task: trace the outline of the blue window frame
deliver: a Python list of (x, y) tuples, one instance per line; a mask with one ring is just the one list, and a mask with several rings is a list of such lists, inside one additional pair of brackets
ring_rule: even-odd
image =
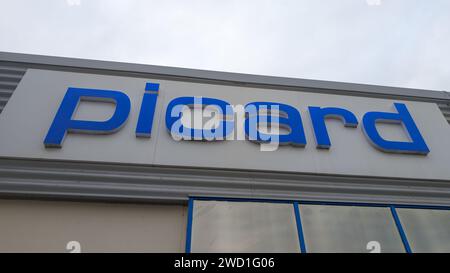
[(190, 197), (188, 203), (187, 227), (186, 240), (186, 245), (185, 249), (186, 253), (191, 253), (193, 219), (194, 209), (194, 201), (217, 201), (240, 202), (280, 203), (292, 204), (294, 208), (295, 218), (297, 229), (300, 249), (302, 253), (308, 253), (307, 245), (305, 241), (304, 233), (302, 223), (302, 217), (300, 211), (300, 205), (315, 205), (338, 206), (374, 207), (378, 207), (389, 208), (394, 222), (404, 247), (406, 253), (412, 253), (411, 247), (399, 216), (396, 209), (401, 208), (419, 209), (438, 210), (450, 210), (450, 207), (446, 206), (420, 205), (391, 204), (369, 203), (346, 202), (310, 201), (283, 200), (261, 199), (236, 198), (214, 197)]

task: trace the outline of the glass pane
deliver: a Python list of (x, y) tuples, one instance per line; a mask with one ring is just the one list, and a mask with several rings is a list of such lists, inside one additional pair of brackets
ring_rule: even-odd
[(450, 252), (450, 211), (444, 210), (434, 210), (412, 209), (403, 209), (396, 209), (400, 219), (407, 238), (413, 252)]
[(401, 239), (389, 208), (377, 207), (339, 206), (309, 205), (299, 205), (307, 252), (405, 252)]
[(194, 201), (191, 252), (300, 252), (294, 209), (292, 204), (245, 202), (205, 201)]

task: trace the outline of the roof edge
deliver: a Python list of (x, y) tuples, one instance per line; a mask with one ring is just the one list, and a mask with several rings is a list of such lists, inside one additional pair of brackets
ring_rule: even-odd
[(131, 63), (74, 58), (19, 53), (5, 52), (0, 51), (0, 61), (39, 65), (44, 65), (64, 67), (71, 67), (85, 69), (104, 70), (108, 71), (137, 73), (157, 75), (168, 77), (215, 81), (246, 85), (268, 86), (273, 87), (279, 86), (285, 88), (309, 88), (323, 90), (332, 90), (332, 93), (338, 93), (342, 91), (346, 93), (361, 93), (371, 95), (404, 96), (409, 98), (439, 100), (450, 100), (450, 93), (443, 91), (384, 86), (354, 83), (327, 81), (295, 78), (271, 76), (214, 71), (195, 69), (139, 64)]

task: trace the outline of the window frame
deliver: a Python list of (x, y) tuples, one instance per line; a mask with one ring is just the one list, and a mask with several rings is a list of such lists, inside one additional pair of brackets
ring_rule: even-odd
[(290, 200), (278, 200), (274, 199), (252, 198), (204, 197), (198, 196), (190, 196), (188, 202), (186, 238), (185, 251), (187, 253), (191, 253), (193, 217), (193, 209), (195, 201), (213, 201), (236, 202), (249, 202), (272, 203), (292, 204), (294, 209), (295, 216), (295, 220), (297, 228), (300, 249), (302, 253), (308, 253), (303, 231), (302, 222), (299, 206), (302, 205), (315, 205), (338, 206), (378, 207), (389, 208), (406, 253), (413, 253), (399, 216), (396, 210), (398, 208), (420, 209), (437, 210), (450, 210), (450, 206), (426, 205), (392, 204), (357, 202), (324, 201), (312, 201)]

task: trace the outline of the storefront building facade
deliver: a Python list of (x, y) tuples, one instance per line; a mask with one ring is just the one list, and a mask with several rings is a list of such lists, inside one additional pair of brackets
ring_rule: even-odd
[(131, 251), (148, 252), (450, 252), (450, 94), (446, 92), (262, 76), (144, 65), (9, 53), (0, 53), (0, 233), (0, 251), (109, 252)]

